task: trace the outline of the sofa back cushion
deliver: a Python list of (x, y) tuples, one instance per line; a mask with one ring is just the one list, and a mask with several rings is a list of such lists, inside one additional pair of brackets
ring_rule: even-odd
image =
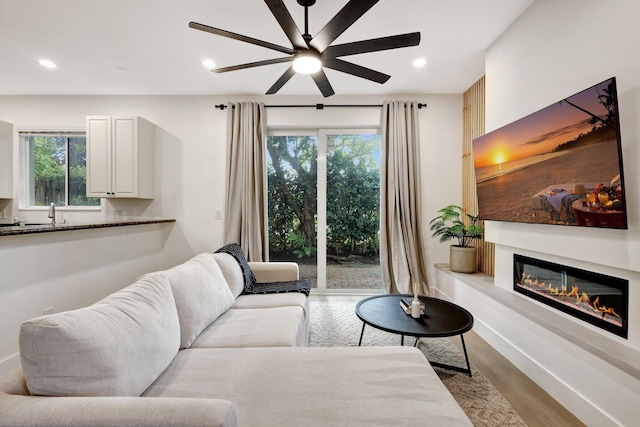
[(225, 253), (230, 255), (235, 258), (240, 267), (244, 280), (244, 291), (252, 291), (257, 281), (245, 257), (243, 250), (238, 243), (232, 243), (224, 246), (216, 251), (216, 253)]
[(181, 331), (181, 348), (189, 348), (193, 342), (202, 331), (212, 323), (235, 302), (235, 298), (231, 292), (223, 274), (212, 253), (202, 253), (182, 264), (165, 271), (174, 294)]
[(91, 306), (76, 310), (39, 317), (25, 322), (21, 325), (19, 339), (22, 366), (27, 386), (31, 394), (51, 396), (140, 396), (166, 368), (178, 352), (180, 341), (180, 328), (174, 300), (168, 280), (162, 273), (152, 273), (143, 276), (133, 284), (113, 294)]
[(235, 298), (236, 298), (243, 293), (245, 286), (244, 277), (241, 269), (238, 263), (234, 257), (225, 253), (214, 253), (213, 256), (221, 270), (230, 289)]

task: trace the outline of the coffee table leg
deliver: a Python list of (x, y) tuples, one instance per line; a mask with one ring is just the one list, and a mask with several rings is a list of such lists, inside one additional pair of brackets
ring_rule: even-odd
[(401, 346), (404, 346), (404, 335), (401, 335)]
[(466, 362), (468, 374), (470, 377), (472, 376), (471, 371), (470, 364), (466, 348), (465, 342), (463, 336), (463, 334), (460, 334), (463, 350)]
[(429, 361), (432, 366), (464, 373), (472, 377), (472, 373), (470, 368), (470, 364), (463, 336), (464, 335), (460, 334), (464, 354), (466, 363), (466, 368), (451, 365), (442, 363)]
[(362, 341), (365, 327), (366, 323), (364, 321), (363, 324), (360, 337), (358, 346), (361, 346)]

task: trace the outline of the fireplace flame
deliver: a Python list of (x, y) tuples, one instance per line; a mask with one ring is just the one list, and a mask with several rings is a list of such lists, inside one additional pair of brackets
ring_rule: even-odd
[(565, 285), (555, 286), (551, 283), (539, 282), (537, 278), (532, 280), (531, 275), (526, 275), (523, 271), (520, 285), (525, 286), (534, 287), (539, 289), (563, 300), (574, 300), (576, 305), (586, 305), (603, 316), (608, 315), (621, 319), (620, 315), (616, 313), (614, 309), (600, 304), (598, 295), (593, 302), (585, 291), (580, 292), (578, 285), (571, 285), (571, 289), (568, 293)]
[[(582, 292), (582, 293), (578, 300), (578, 303), (582, 302), (587, 303), (591, 302), (590, 301), (590, 300), (587, 293), (586, 292)], [(596, 298), (599, 299), (599, 297)]]
[(599, 305), (599, 297), (597, 297), (595, 301), (593, 303), (593, 307), (597, 310), (601, 312), (603, 317), (607, 314), (610, 315), (614, 316), (618, 318), (622, 318), (618, 315), (613, 308)]

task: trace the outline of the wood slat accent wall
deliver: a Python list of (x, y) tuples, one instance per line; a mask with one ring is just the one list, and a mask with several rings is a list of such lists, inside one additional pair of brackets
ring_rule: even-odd
[[(484, 135), (485, 131), (485, 78), (484, 76), (463, 93), (463, 150), (462, 154), (463, 170), (463, 199), (462, 206), (465, 211), (473, 215), (477, 215), (478, 209), (474, 167), (473, 163), (472, 142), (474, 138)], [(483, 239), (473, 243), (478, 249), (478, 270), (494, 277), (495, 257), (495, 251), (494, 244), (487, 242)]]

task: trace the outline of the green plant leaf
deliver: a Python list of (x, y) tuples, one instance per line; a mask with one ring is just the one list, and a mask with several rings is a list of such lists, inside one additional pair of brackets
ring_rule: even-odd
[[(440, 242), (443, 243), (454, 238), (458, 238), (459, 246), (467, 247), (471, 240), (481, 238), (484, 231), (483, 227), (476, 225), (480, 217), (471, 215), (463, 211), (462, 208), (456, 205), (449, 205), (438, 211), (439, 215), (434, 218), (430, 221), (430, 228), (433, 232), (432, 237), (436, 237), (440, 236)], [(462, 220), (463, 214), (469, 224), (465, 224)]]

